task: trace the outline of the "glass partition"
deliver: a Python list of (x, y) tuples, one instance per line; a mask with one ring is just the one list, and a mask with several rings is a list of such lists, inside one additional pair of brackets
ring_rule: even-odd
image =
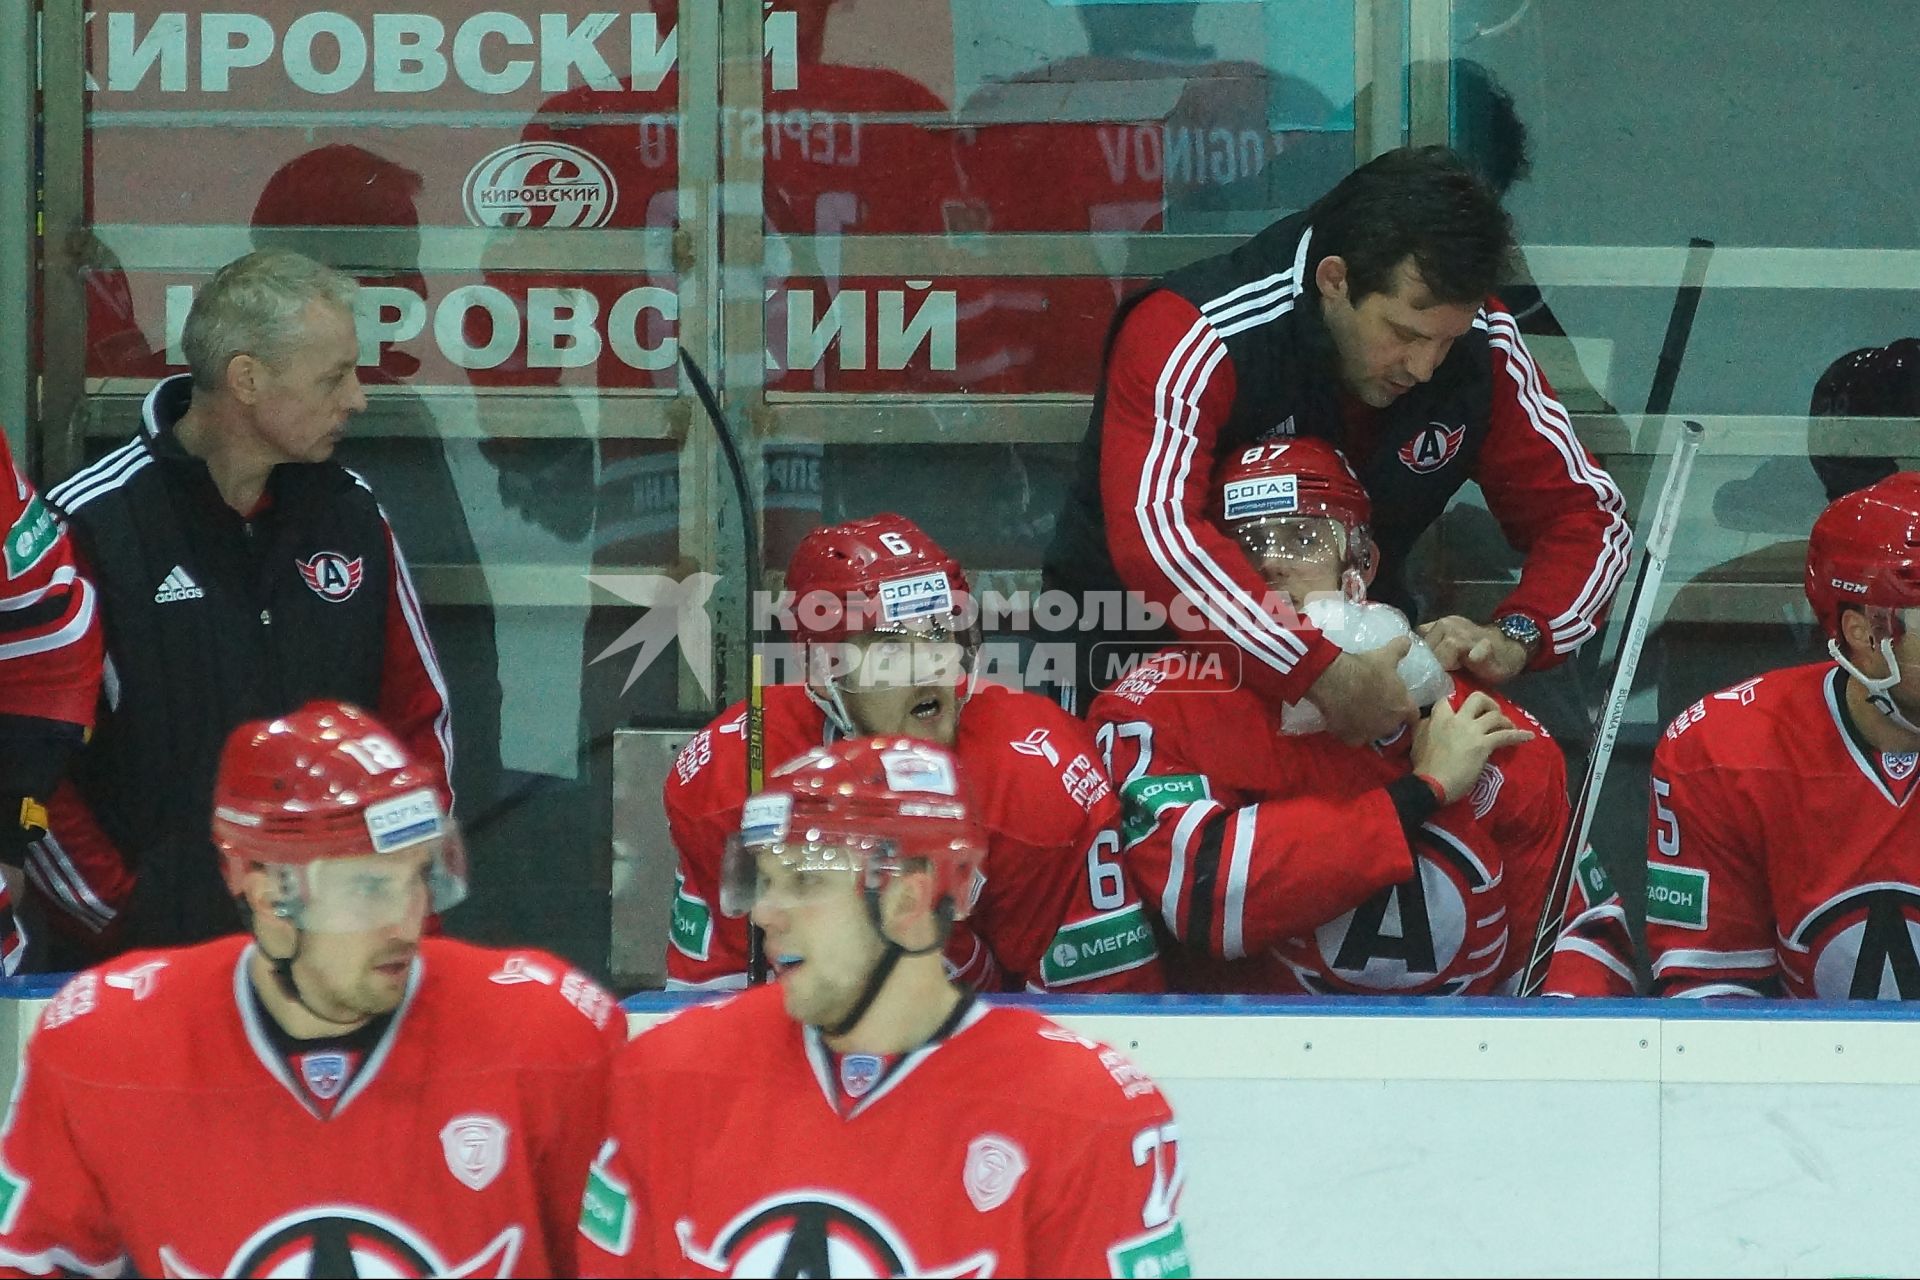
[[(377, 491), (411, 561), (453, 695), (459, 805), (475, 846), (476, 892), (455, 931), (545, 944), (631, 987), (658, 977), (613, 937), (615, 733), (629, 728), (690, 732), (747, 691), (745, 541), (718, 430), (743, 443), (763, 575), (772, 588), (808, 529), (885, 509), (913, 516), (984, 582), (1031, 591), (1068, 485), (1116, 305), (1169, 269), (1223, 250), (1310, 202), (1361, 161), (1403, 143), (1451, 142), (1504, 191), (1523, 245), (1504, 296), (1579, 435), (1619, 481), (1638, 529), (1677, 416), (1707, 428), (1593, 842), (1639, 924), (1650, 751), (1667, 721), (1708, 692), (1822, 649), (1799, 586), (1807, 528), (1826, 501), (1913, 456), (1912, 357), (1862, 353), (1912, 338), (1920, 199), (1904, 156), (1914, 15), (1870, 0), (1813, 8), (1573, 0), (773, 0), (377, 4), (350, 0), (310, 13), (252, 0), (118, 0), (79, 24), (49, 19), (48, 116), (79, 103), (85, 119), (69, 179), (50, 140), (42, 442), (51, 481), (127, 437), (153, 380), (182, 369), (178, 335), (196, 286), (222, 263), (259, 245), (295, 246), (362, 281), (362, 371), (371, 402), (341, 454)], [(1471, 487), (1413, 554), (1430, 589), (1418, 611), (1484, 617), (1515, 579), (1520, 561)], [(1612, 671), (1597, 640), (1573, 664), (1512, 686), (1564, 744), (1576, 781)], [(639, 660), (634, 634), (668, 583), (710, 574), (711, 649)], [(1705, 267), (1683, 348), (1669, 345), (1690, 262)], [(1648, 407), (1664, 350), (1678, 362), (1669, 405)], [(722, 421), (700, 404), (684, 356), (713, 384)]]

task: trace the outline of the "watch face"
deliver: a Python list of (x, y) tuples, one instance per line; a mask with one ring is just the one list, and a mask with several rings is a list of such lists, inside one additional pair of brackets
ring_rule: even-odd
[(1537, 625), (1531, 619), (1520, 616), (1510, 616), (1499, 619), (1496, 625), (1505, 635), (1524, 645), (1530, 645), (1538, 641), (1541, 633)]

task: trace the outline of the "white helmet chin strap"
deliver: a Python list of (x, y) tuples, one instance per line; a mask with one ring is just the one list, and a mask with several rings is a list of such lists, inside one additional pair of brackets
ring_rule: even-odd
[(1920, 727), (1902, 712), (1891, 697), (1891, 690), (1901, 682), (1902, 674), (1893, 650), (1892, 637), (1882, 637), (1879, 642), (1879, 650), (1888, 668), (1888, 675), (1878, 679), (1868, 677), (1845, 656), (1837, 639), (1829, 639), (1829, 651), (1839, 665), (1865, 689), (1868, 703), (1904, 731), (1920, 737)]
[(851, 716), (844, 703), (837, 681), (830, 679), (826, 680), (827, 694), (823, 697), (816, 689), (810, 678), (804, 686), (809, 699), (820, 708), (839, 737), (847, 738), (859, 736), (853, 728)]

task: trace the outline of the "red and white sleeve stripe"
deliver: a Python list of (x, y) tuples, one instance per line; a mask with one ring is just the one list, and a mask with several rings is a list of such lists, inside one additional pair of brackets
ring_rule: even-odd
[(1338, 652), (1315, 631), (1285, 626), (1261, 606), (1266, 587), (1237, 545), (1207, 518), (1219, 430), (1234, 405), (1235, 375), (1224, 339), (1252, 325), (1268, 323), (1290, 310), (1295, 295), (1290, 273), (1245, 285), (1200, 309), (1166, 290), (1142, 300), (1125, 322), (1110, 357), (1102, 420), (1102, 487), (1110, 550), (1121, 581), (1164, 607), (1181, 598), (1203, 622), (1193, 637), (1229, 639), (1246, 657), (1244, 676), (1252, 686), (1287, 700), (1298, 700)]
[(70, 539), (52, 510), (11, 465), (0, 445), (0, 531), (6, 539), (0, 550), (0, 714), (52, 720), (91, 727), (94, 719), (104, 657), (96, 591), (79, 566)]
[(453, 744), (448, 690), (404, 556), (383, 510), (392, 568), (385, 631), (385, 647), (378, 718), (399, 737), (416, 759), (430, 760), (444, 774), (448, 807), (453, 805), (452, 774)]
[(1481, 451), (1476, 477), (1509, 540), (1527, 556), (1518, 588), (1496, 611), (1536, 617), (1548, 638), (1543, 654), (1550, 662), (1569, 655), (1595, 634), (1626, 574), (1632, 541), (1621, 490), (1578, 439), (1568, 416), (1530, 354), (1511, 315), (1490, 305), (1482, 317), (1494, 356), (1490, 433)]

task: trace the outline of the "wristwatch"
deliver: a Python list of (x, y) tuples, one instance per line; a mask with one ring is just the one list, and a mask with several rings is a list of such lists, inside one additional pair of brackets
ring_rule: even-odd
[(1525, 651), (1527, 660), (1530, 665), (1543, 643), (1543, 635), (1537, 623), (1527, 615), (1509, 614), (1494, 619), (1493, 626), (1506, 637), (1519, 643)]

